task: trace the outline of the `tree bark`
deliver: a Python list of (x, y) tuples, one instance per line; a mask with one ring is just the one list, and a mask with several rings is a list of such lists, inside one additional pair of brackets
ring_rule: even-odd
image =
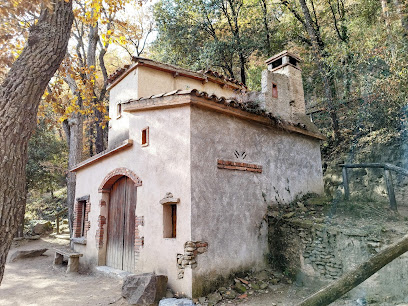
[(27, 43), (22, 53), (14, 63), (0, 87), (0, 167), (1, 171), (0, 178), (0, 283), (3, 277), (5, 264), (10, 246), (18, 225), (18, 217), (24, 209), (26, 198), (25, 168), (27, 160), (27, 149), (29, 139), (36, 125), (37, 110), (42, 95), (49, 81), (59, 66), (65, 55), (73, 19), (72, 5), (71, 1), (58, 0), (53, 3), (52, 9), (43, 9), (37, 23), (31, 28)]
[(324, 63), (323, 57), (324, 49), (324, 45), (319, 32), (315, 29), (313, 21), (311, 17), (310, 12), (305, 0), (299, 0), (305, 19), (303, 23), (310, 37), (312, 44), (312, 50), (314, 54), (315, 61), (320, 71), (321, 76), (323, 81), (324, 92), (328, 110), (329, 116), (330, 116), (335, 140), (339, 141), (341, 136), (339, 126), (338, 120), (334, 104), (336, 96), (335, 91), (335, 86), (333, 78), (331, 74), (330, 68)]
[(353, 270), (347, 273), (337, 281), (322, 289), (297, 305), (299, 306), (315, 306), (317, 305), (321, 306), (328, 305), (335, 301), (343, 295), (357, 286), (396, 258), (408, 251), (408, 235), (401, 240), (383, 250), (367, 261), (361, 264)]
[[(64, 122), (64, 130), (67, 136), (67, 140), (69, 149), (68, 158), (68, 170), (72, 168), (81, 161), (82, 156), (83, 142), (83, 119), (81, 114), (75, 113), (70, 119)], [(75, 172), (68, 171), (66, 178), (67, 184), (67, 199), (68, 217), (70, 232), (72, 237), (73, 229), (75, 196), (76, 180), (76, 176)]]
[(266, 0), (260, 0), (262, 11), (263, 22), (265, 31), (265, 49), (268, 55), (270, 56), (271, 50), (271, 46), (270, 31), (268, 23), (268, 13)]
[(407, 35), (408, 37), (408, 3), (407, 5), (406, 1), (394, 0), (397, 12), (401, 21), (401, 25), (403, 29), (405, 38)]
[[(81, 162), (83, 146), (83, 115), (80, 113), (73, 113), (69, 119), (63, 122), (63, 126), (67, 141), (68, 149), (68, 170), (74, 167), (77, 163)], [(67, 188), (67, 199), (66, 206), (68, 209), (68, 218), (71, 237), (73, 232), (74, 207), (75, 201), (76, 173), (68, 171), (66, 176)], [(72, 93), (78, 97), (76, 102), (81, 109), (83, 105), (82, 96), (74, 79), (73, 79), (68, 75), (63, 79), (69, 86)]]

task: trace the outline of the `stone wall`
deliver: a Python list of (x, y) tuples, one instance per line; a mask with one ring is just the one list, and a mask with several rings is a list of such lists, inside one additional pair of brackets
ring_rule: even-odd
[[(316, 291), (325, 285), (337, 279), (363, 262), (396, 240), (402, 238), (402, 232), (399, 237), (390, 235), (394, 230), (383, 230), (379, 232), (369, 232), (356, 228), (340, 228), (321, 223), (313, 223), (308, 220), (290, 219), (269, 217), (269, 243), (271, 251), (270, 262), (275, 268), (281, 269), (283, 273), (292, 277), (299, 286), (315, 287)], [(408, 288), (405, 283), (408, 278), (408, 253), (396, 259), (350, 292), (347, 296), (352, 299), (364, 298), (368, 301), (377, 302), (408, 301)]]

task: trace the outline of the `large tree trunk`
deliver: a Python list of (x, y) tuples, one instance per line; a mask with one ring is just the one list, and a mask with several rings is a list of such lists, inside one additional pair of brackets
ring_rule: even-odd
[(312, 50), (314, 55), (314, 59), (319, 69), (322, 78), (325, 97), (327, 105), (329, 116), (330, 116), (335, 140), (339, 141), (341, 136), (340, 133), (339, 125), (335, 107), (334, 106), (335, 101), (336, 97), (334, 80), (329, 67), (325, 64), (323, 59), (324, 47), (320, 34), (315, 28), (314, 23), (311, 17), (310, 12), (305, 0), (299, 0), (305, 19), (304, 24), (309, 36), (312, 43)]
[(401, 255), (408, 251), (408, 236), (405, 236), (403, 239), (383, 250), (365, 262), (359, 265), (358, 267), (344, 275), (338, 280), (314, 294), (299, 304), (298, 306), (313, 306), (317, 305), (322, 306), (328, 305), (336, 300), (346, 293), (354, 288), (378, 271), (383, 267)]
[(23, 51), (11, 68), (0, 88), (0, 220), (0, 283), (3, 277), (5, 264), (10, 246), (18, 224), (18, 218), (25, 206), (26, 194), (26, 187), (25, 168), (27, 160), (27, 148), (29, 139), (36, 125), (37, 110), (42, 95), (49, 81), (59, 66), (65, 55), (73, 19), (72, 1), (59, 0), (54, 2), (52, 10), (48, 9), (43, 10), (38, 22), (31, 28), (27, 43)]

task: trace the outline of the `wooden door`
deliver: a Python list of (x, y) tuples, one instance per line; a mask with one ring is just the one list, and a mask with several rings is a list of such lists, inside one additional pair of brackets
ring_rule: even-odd
[(131, 272), (134, 272), (134, 250), (135, 220), (136, 198), (136, 187), (131, 179), (123, 177), (113, 184), (110, 194), (110, 198), (108, 210), (108, 237), (107, 246), (106, 265), (118, 269)]

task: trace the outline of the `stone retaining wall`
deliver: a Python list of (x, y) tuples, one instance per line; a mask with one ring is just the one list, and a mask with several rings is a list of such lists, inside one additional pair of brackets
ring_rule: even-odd
[[(364, 232), (357, 228), (340, 228), (323, 224), (315, 224), (307, 220), (292, 219), (286, 220), (269, 217), (269, 227), (270, 261), (274, 268), (281, 269), (283, 273), (292, 277), (300, 285), (315, 286), (317, 290), (326, 284), (335, 280), (386, 247), (400, 237), (391, 237), (390, 233), (375, 232)], [(408, 280), (408, 253), (396, 259), (349, 293), (349, 297), (356, 299), (361, 297), (371, 301), (391, 302), (396, 300), (408, 302), (408, 288), (405, 284)]]

